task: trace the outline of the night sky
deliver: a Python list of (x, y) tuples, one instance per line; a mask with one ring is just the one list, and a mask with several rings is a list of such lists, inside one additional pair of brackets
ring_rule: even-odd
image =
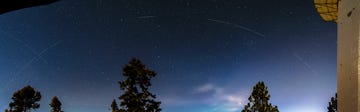
[(112, 100), (120, 96), (122, 92), (119, 87), (118, 81), (123, 80), (122, 69), (132, 57), (139, 58), (149, 68), (159, 73), (152, 81), (151, 92), (155, 93), (162, 104), (163, 112), (239, 112), (245, 104), (253, 86), (259, 81), (264, 81), (269, 88), (271, 96), (270, 102), (278, 106), (280, 111), (287, 112), (324, 112), (331, 96), (336, 93), (336, 24), (322, 21), (316, 11), (312, 0), (63, 0), (46, 6), (28, 8), (0, 15), (0, 111), (7, 109), (12, 93), (27, 85), (31, 85), (41, 92), (43, 96), (39, 112), (46, 112), (50, 110), (49, 103), (52, 96), (58, 96), (62, 102), (65, 112), (108, 112)]

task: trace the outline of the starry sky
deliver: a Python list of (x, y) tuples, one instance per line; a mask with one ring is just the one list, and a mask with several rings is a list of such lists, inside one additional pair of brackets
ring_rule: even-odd
[(43, 97), (40, 102), (41, 106), (38, 112), (46, 112), (50, 109), (48, 105), (52, 96), (58, 96), (63, 104), (63, 110), (73, 112), (108, 112), (112, 100), (120, 96), (122, 92), (117, 81), (123, 80), (122, 74), (122, 68), (133, 57), (139, 58), (149, 68), (156, 71), (158, 75), (152, 79), (152, 84), (151, 90), (162, 103), (163, 112), (231, 112), (240, 111), (245, 104), (253, 86), (259, 81), (264, 81), (268, 87), (271, 95), (270, 102), (278, 106), (280, 111), (287, 112), (321, 112), (326, 111), (327, 101), (336, 93), (336, 24), (322, 21), (315, 9), (312, 0), (85, 0), (63, 0), (49, 5), (23, 9), (0, 15), (0, 111), (8, 107), (12, 93), (27, 85), (31, 85), (42, 93)]

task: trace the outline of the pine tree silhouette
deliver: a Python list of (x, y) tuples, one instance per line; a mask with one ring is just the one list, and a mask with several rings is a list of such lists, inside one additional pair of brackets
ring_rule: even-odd
[(52, 99), (50, 104), (49, 104), (51, 108), (51, 112), (64, 112), (61, 110), (61, 106), (62, 104), (59, 100), (57, 96), (54, 96)]
[(273, 106), (270, 102), (269, 104), (270, 97), (270, 93), (269, 95), (267, 88), (268, 89), (265, 85), (263, 81), (259, 82), (253, 87), (253, 90), (249, 98), (248, 97), (249, 103), (247, 103), (242, 111), (243, 112), (279, 112), (277, 106)]
[(115, 99), (114, 99), (111, 105), (111, 111), (114, 112), (119, 112), (120, 111), (117, 104)]
[(337, 112), (337, 94), (336, 92), (335, 97), (332, 97), (330, 103), (329, 101), (329, 106), (326, 108), (328, 108), (328, 112)]
[(123, 69), (123, 75), (126, 79), (123, 81), (119, 81), (120, 87), (124, 92), (119, 98), (120, 100), (120, 112), (160, 112), (161, 110), (160, 106), (161, 102), (157, 101), (155, 101), (156, 96), (148, 91), (149, 87), (151, 86), (150, 79), (156, 76), (156, 75), (155, 71), (148, 69), (140, 60), (133, 58)]
[(10, 109), (9, 109), (5, 111), (12, 112), (30, 112), (32, 108), (33, 110), (38, 109), (40, 106), (41, 105), (36, 102), (39, 102), (41, 100), (41, 96), (40, 92), (36, 91), (35, 90), (34, 88), (28, 85), (23, 88), (19, 90), (14, 93), (12, 98), (10, 99), (14, 100), (9, 104)]

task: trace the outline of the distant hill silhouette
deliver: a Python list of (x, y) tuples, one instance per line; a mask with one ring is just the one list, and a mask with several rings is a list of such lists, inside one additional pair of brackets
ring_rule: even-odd
[(60, 0), (0, 0), (0, 14), (3, 14), (8, 12), (17, 10), (26, 8), (38, 6), (43, 5), (47, 5), (58, 1)]

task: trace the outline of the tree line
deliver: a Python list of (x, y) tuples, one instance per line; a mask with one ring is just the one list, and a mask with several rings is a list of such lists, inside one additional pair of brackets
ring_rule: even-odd
[[(157, 75), (156, 72), (148, 68), (138, 59), (133, 58), (130, 61), (123, 69), (123, 75), (126, 79), (118, 82), (122, 91), (124, 91), (123, 94), (118, 97), (119, 103), (118, 105), (115, 98), (111, 103), (110, 107), (112, 112), (159, 112), (163, 109), (160, 108), (161, 102), (156, 100), (156, 96), (149, 91), (149, 87), (151, 86), (151, 79)], [(39, 108), (41, 104), (37, 103), (41, 100), (41, 94), (32, 87), (28, 85), (21, 89), (15, 92), (12, 97), (12, 102), (9, 103), (9, 109), (6, 109), (5, 112), (30, 112)], [(264, 82), (260, 81), (254, 86), (251, 94), (248, 99), (248, 103), (246, 104), (241, 112), (279, 112), (278, 107), (273, 105), (269, 102), (270, 96), (268, 89)], [(49, 105), (51, 108), (50, 112), (64, 112), (61, 108), (62, 104), (57, 96), (54, 96), (51, 101)], [(334, 97), (332, 97), (328, 107), (328, 112), (337, 112), (337, 95)]]
[[(14, 93), (12, 98), (12, 102), (9, 103), (9, 109), (6, 109), (5, 112), (31, 112), (31, 110), (39, 109), (40, 105), (38, 102), (41, 100), (41, 96), (42, 97), (39, 91), (37, 91), (32, 87), (28, 85), (19, 90)], [(62, 105), (57, 96), (54, 96), (51, 101), (49, 105), (51, 108), (51, 112), (63, 112), (61, 109), (61, 105)]]

